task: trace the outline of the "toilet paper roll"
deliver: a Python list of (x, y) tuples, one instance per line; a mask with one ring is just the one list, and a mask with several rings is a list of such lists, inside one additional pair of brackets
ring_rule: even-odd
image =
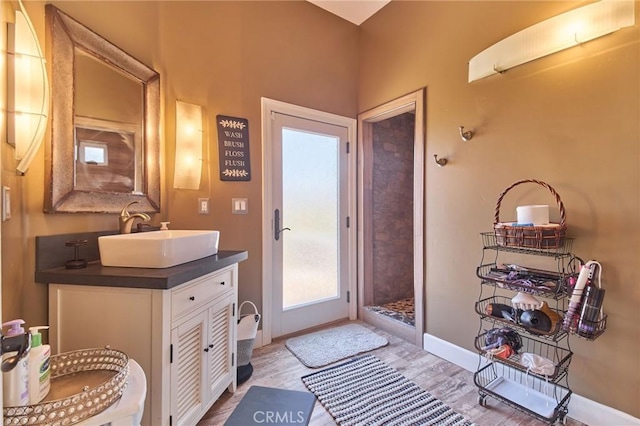
[(519, 206), (516, 208), (517, 218), (517, 223), (520, 224), (546, 225), (549, 224), (549, 205), (529, 205), (527, 206)]

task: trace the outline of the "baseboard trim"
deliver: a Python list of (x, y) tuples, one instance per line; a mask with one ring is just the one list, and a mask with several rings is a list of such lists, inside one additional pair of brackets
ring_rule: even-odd
[[(573, 393), (570, 400), (568, 417), (588, 425), (602, 425), (600, 424), (640, 426), (640, 419), (634, 417), (621, 411)], [(465, 349), (425, 332), (423, 342), (423, 348), (430, 353), (455, 364), (469, 371), (475, 372), (478, 367), (480, 360), (477, 353)]]
[(260, 328), (260, 330), (257, 330), (257, 332), (256, 337), (254, 343), (254, 348), (258, 348), (264, 346), (263, 337), (263, 332)]

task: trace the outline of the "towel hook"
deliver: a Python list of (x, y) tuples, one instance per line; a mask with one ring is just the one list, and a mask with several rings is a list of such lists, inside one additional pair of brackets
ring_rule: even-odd
[(464, 142), (468, 141), (472, 139), (475, 133), (473, 130), (464, 131), (464, 126), (459, 126), (459, 132), (461, 137)]
[(434, 154), (434, 159), (436, 164), (440, 167), (441, 167), (445, 166), (448, 162), (449, 161), (445, 158), (438, 158), (438, 154)]

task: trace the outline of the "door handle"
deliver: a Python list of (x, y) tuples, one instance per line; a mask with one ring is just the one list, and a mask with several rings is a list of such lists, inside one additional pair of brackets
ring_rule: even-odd
[(280, 235), (283, 231), (288, 230), (292, 230), (288, 227), (280, 229), (280, 214), (279, 209), (275, 209), (274, 214), (274, 237), (277, 242), (280, 238)]

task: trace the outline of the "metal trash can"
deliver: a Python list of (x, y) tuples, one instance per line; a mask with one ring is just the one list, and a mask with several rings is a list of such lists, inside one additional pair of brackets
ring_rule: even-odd
[[(240, 384), (249, 379), (253, 372), (253, 368), (250, 362), (252, 354), (258, 327), (261, 317), (255, 305), (250, 301), (245, 301), (240, 304), (238, 311), (237, 344), (237, 384)], [(245, 304), (251, 306), (254, 312), (249, 314), (242, 314), (242, 310)]]

